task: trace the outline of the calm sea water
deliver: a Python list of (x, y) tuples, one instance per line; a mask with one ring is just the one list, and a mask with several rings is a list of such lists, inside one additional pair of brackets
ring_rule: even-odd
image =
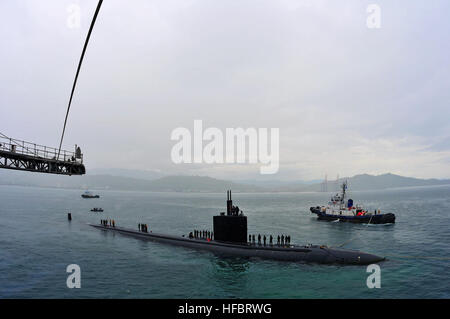
[[(108, 191), (100, 191), (101, 199), (81, 199), (81, 191), (8, 186), (0, 186), (0, 298), (277, 298), (450, 298), (450, 232), (450, 186), (387, 190), (372, 192), (352, 192), (352, 198), (370, 208), (393, 212), (397, 215), (397, 224), (372, 226), (317, 221), (309, 212), (309, 207), (327, 202), (329, 194), (320, 193), (296, 194), (234, 194), (233, 198), (248, 217), (249, 233), (290, 234), (293, 243), (302, 244), (310, 243), (336, 246), (349, 242), (345, 247), (391, 257), (381, 264), (381, 289), (368, 289), (366, 284), (367, 274), (365, 266), (348, 266), (290, 263), (253, 259), (221, 257), (212, 253), (139, 240), (97, 230), (87, 225), (88, 221), (97, 224), (101, 218), (114, 218), (118, 225), (136, 228), (139, 222), (146, 222), (153, 231), (182, 235), (194, 229), (212, 229), (212, 215), (225, 210), (226, 194), (146, 193)], [(66, 267), (70, 264), (78, 264), (81, 268), (81, 289), (68, 289)], [(91, 207), (104, 207), (105, 213), (90, 213)], [(72, 213), (73, 221), (67, 222), (67, 211)]]

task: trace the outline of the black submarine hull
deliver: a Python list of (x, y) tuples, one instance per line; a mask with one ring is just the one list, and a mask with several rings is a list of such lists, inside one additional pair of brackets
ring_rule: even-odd
[(105, 231), (109, 231), (144, 240), (149, 240), (169, 244), (210, 251), (220, 254), (247, 257), (253, 257), (283, 261), (306, 262), (330, 264), (366, 265), (383, 261), (385, 258), (359, 251), (342, 249), (331, 248), (324, 246), (299, 246), (293, 245), (287, 246), (244, 244), (221, 242), (213, 240), (209, 241), (202, 239), (188, 238), (150, 232), (142, 232), (126, 228), (89, 224), (91, 226)]

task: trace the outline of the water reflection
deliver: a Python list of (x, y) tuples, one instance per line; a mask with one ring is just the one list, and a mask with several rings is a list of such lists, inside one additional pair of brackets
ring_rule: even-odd
[(241, 273), (245, 273), (249, 268), (249, 258), (243, 257), (230, 256), (228, 255), (214, 254), (214, 258), (211, 259), (211, 261), (217, 274), (224, 274), (233, 273), (234, 275), (238, 275)]
[(217, 254), (215, 253), (211, 259), (211, 279), (215, 284), (215, 289), (227, 298), (242, 298), (242, 292), (247, 290), (249, 283), (249, 275), (250, 263), (249, 258)]

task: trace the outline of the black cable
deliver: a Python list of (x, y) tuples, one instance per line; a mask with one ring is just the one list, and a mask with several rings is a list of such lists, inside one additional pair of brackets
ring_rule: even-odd
[(77, 81), (81, 66), (85, 53), (89, 40), (94, 25), (103, 0), (99, 0), (97, 7), (95, 12), (86, 38), (81, 56), (79, 62), (72, 89), (68, 105), (64, 123), (62, 134), (59, 147), (58, 152), (57, 160), (59, 160), (59, 157), (62, 144), (64, 136), (67, 120), (72, 100)]

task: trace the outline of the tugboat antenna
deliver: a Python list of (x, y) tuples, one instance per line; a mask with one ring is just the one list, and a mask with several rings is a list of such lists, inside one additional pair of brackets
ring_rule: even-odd
[(343, 181), (342, 188), (342, 193), (341, 204), (345, 202), (345, 194), (347, 182), (346, 180), (344, 183)]

